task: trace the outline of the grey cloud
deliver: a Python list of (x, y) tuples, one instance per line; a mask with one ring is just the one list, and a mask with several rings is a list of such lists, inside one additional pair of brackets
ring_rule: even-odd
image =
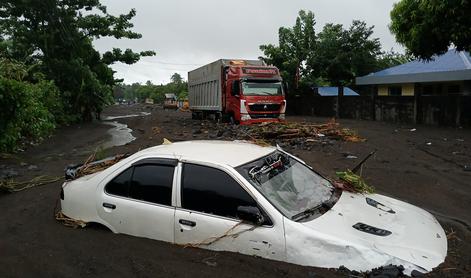
[(130, 48), (137, 50), (156, 50), (157, 56), (143, 58), (141, 62), (131, 65), (116, 64), (112, 68), (117, 71), (116, 77), (124, 78), (126, 83), (152, 81), (157, 84), (168, 82), (172, 73), (177, 72), (185, 77), (188, 70), (220, 58), (256, 58), (262, 54), (258, 45), (277, 42), (277, 31), (280, 26), (293, 26), (299, 9), (312, 10), (316, 16), (318, 32), (325, 23), (333, 22), (348, 25), (355, 19), (364, 20), (370, 25), (375, 25), (374, 36), (380, 38), (384, 50), (393, 48), (399, 51), (403, 50), (390, 33), (387, 26), (390, 22), (389, 13), (395, 1), (389, 0), (294, 0), (290, 1), (272, 0), (242, 0), (235, 2), (216, 0), (198, 0), (149, 1), (139, 0), (132, 1), (116, 0), (102, 1), (113, 14), (123, 13), (135, 7), (137, 14), (133, 21), (135, 25), (134, 30), (142, 34), (143, 38), (139, 40), (118, 40), (106, 38), (95, 42), (96, 47), (103, 52), (113, 47)]

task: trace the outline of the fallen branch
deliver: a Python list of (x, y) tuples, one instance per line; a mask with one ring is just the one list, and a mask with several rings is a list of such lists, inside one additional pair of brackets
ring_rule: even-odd
[(231, 237), (235, 238), (239, 235), (245, 232), (254, 230), (257, 226), (252, 226), (251, 228), (243, 230), (240, 231), (235, 233), (230, 233), (232, 232), (239, 226), (243, 223), (245, 222), (241, 221), (240, 221), (229, 229), (223, 234), (220, 236), (210, 237), (202, 241), (196, 243), (192, 243), (180, 244), (181, 245), (185, 248), (189, 247), (193, 247), (196, 248), (202, 246), (207, 246), (212, 244), (222, 239), (227, 237)]
[(64, 225), (69, 227), (76, 228), (80, 227), (81, 228), (85, 228), (88, 223), (84, 221), (80, 220), (73, 219), (65, 215), (60, 211), (55, 214), (55, 219), (60, 222)]
[(17, 192), (30, 188), (34, 187), (48, 184), (56, 182), (62, 180), (62, 177), (52, 177), (44, 175), (43, 175), (32, 178), (31, 180), (20, 182), (12, 180), (4, 180), (0, 181), (0, 190), (3, 190), (11, 193), (13, 192)]

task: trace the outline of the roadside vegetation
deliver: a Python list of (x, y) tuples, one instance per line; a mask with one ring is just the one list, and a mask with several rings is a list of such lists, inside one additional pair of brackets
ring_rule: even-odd
[(171, 77), (171, 82), (164, 84), (157, 85), (152, 83), (151, 81), (148, 81), (144, 84), (136, 83), (130, 84), (132, 85), (121, 83), (123, 84), (117, 84), (114, 88), (114, 95), (115, 99), (121, 99), (127, 101), (135, 101), (142, 102), (149, 98), (153, 100), (155, 104), (156, 103), (161, 103), (165, 98), (165, 94), (175, 94), (179, 100), (184, 100), (188, 95), (188, 91), (187, 82), (183, 80), (182, 76), (178, 73), (174, 73)]
[(316, 22), (314, 12), (301, 10), (293, 27), (280, 27), (278, 33), (279, 40), (278, 45), (269, 44), (259, 46), (265, 55), (260, 58), (269, 64), (273, 64), (279, 68), (285, 81), (289, 84), (292, 89), (301, 89), (313, 86), (354, 86), (354, 78), (379, 70), (404, 63), (412, 60), (414, 56), (401, 54), (393, 51), (383, 52), (379, 39), (372, 37), (374, 26), (368, 26), (364, 21), (354, 20), (348, 28), (340, 24), (329, 23), (323, 26), (321, 32), (316, 33), (315, 28)]
[(136, 15), (135, 9), (126, 14), (115, 16), (108, 13), (106, 6), (102, 5), (99, 0), (72, 0), (62, 1), (9, 0), (0, 2), (0, 117), (0, 151), (12, 151), (24, 142), (40, 140), (49, 134), (58, 124), (65, 124), (78, 121), (91, 121), (94, 114), (99, 114), (105, 106), (113, 101), (112, 88), (119, 80), (114, 79), (110, 65), (116, 62), (131, 64), (136, 62), (143, 56), (155, 55), (153, 51), (134, 52), (130, 49), (123, 50), (116, 48), (101, 54), (92, 45), (93, 40), (105, 37), (140, 39), (141, 35), (132, 31), (133, 24), (129, 21)]

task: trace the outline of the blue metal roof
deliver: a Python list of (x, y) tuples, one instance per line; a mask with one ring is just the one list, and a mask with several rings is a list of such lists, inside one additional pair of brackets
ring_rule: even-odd
[[(318, 94), (321, 96), (338, 96), (338, 87), (317, 87), (318, 91)], [(359, 94), (354, 91), (350, 88), (348, 87), (344, 87), (344, 96), (358, 96)]]
[(471, 79), (471, 57), (469, 52), (461, 51), (456, 51), (455, 49), (451, 49), (444, 54), (439, 56), (434, 56), (431, 61), (417, 60), (376, 72), (356, 79), (357, 85), (372, 84), (398, 83), (413, 82), (430, 82), (441, 81), (464, 80)]
[(453, 50), (449, 50), (449, 51), (442, 55), (433, 57), (433, 60), (429, 61), (417, 60), (393, 67), (371, 74), (369, 75), (377, 76), (381, 76), (401, 74), (410, 74), (417, 73), (434, 72), (453, 71), (471, 69), (471, 57), (469, 53), (462, 51), (457, 51)]

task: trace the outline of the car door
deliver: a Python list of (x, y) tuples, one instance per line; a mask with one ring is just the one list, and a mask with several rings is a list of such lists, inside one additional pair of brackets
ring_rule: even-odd
[[(205, 248), (220, 251), (224, 250), (279, 260), (285, 260), (285, 244), (282, 221), (272, 221), (254, 199), (230, 174), (220, 169), (201, 165), (187, 163), (183, 164), (180, 188), (180, 201), (181, 207), (176, 207), (175, 218), (175, 242), (182, 245)], [(237, 211), (237, 206), (257, 207), (263, 212), (265, 220), (262, 225), (256, 225), (249, 223), (241, 223)]]
[(154, 239), (169, 242), (174, 242), (174, 218), (175, 208), (172, 202), (173, 181), (176, 174), (175, 167), (178, 161), (169, 159), (151, 159), (147, 158), (133, 163), (132, 166), (125, 168), (112, 178), (107, 179), (104, 185), (99, 187), (101, 196), (97, 205), (98, 214), (115, 232)]

